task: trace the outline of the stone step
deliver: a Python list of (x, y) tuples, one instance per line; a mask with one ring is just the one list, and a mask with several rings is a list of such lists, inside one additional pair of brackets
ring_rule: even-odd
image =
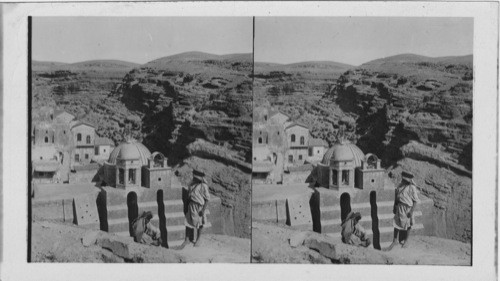
[[(170, 241), (176, 241), (181, 240), (182, 242), (185, 238), (185, 226), (183, 225), (177, 225), (173, 226), (167, 226), (167, 232), (168, 242), (170, 246)], [(130, 235), (129, 231), (124, 231), (120, 232), (114, 233), (121, 236), (130, 237)]]
[[(177, 246), (181, 244), (185, 239), (185, 229), (186, 229), (185, 225), (178, 225), (174, 226), (167, 226), (167, 234), (169, 247)], [(128, 231), (124, 231), (120, 232), (117, 232), (114, 234), (126, 237), (130, 237), (130, 235)], [(204, 230), (209, 233), (212, 226), (209, 222), (204, 226)]]
[[(336, 219), (328, 220), (321, 220), (322, 232), (325, 233), (330, 233), (341, 232), (341, 224), (340, 217)], [(395, 214), (389, 213), (385, 214), (378, 214), (378, 218), (379, 228), (392, 226), (393, 219)], [(361, 226), (367, 230), (372, 228), (372, 219), (370, 215), (365, 215), (367, 216), (362, 216), (361, 221), (360, 219)], [(415, 211), (414, 214), (415, 219), (418, 220), (418, 217), (422, 216), (422, 211)]]
[[(108, 214), (108, 219), (113, 219), (123, 217), (128, 217), (128, 206), (125, 204), (121, 204), (119, 205), (110, 206), (107, 208)], [(165, 212), (182, 212), (184, 207), (183, 201), (179, 199), (180, 200), (165, 200), (164, 202)], [(142, 202), (138, 204), (139, 213), (142, 213), (144, 211), (151, 211), (154, 215), (158, 215), (158, 206), (157, 201), (151, 201), (149, 202)]]
[[(321, 206), (321, 219), (329, 220), (330, 219), (339, 218), (341, 211), (340, 205), (336, 205), (332, 206)], [(355, 212), (360, 212), (363, 217), (371, 215), (371, 206), (369, 202), (364, 203), (357, 203), (351, 204), (351, 210)], [(383, 201), (381, 202), (377, 202), (377, 213), (392, 213), (394, 201)]]
[(181, 245), (185, 240), (186, 239), (182, 239), (178, 240), (170, 241), (168, 243), (169, 248), (177, 247)]
[[(121, 218), (108, 220), (108, 232), (123, 232), (129, 230), (129, 220), (126, 216)], [(180, 212), (174, 213), (166, 213), (165, 215), (167, 228), (170, 226), (180, 225), (184, 223), (184, 213)], [(152, 220), (151, 220), (155, 226), (159, 227), (159, 216), (154, 216)]]
[[(185, 230), (185, 225), (174, 225), (176, 226), (171, 226), (167, 228), (167, 231), (170, 232), (180, 232), (180, 231), (184, 232)], [(127, 237), (130, 237), (130, 235), (129, 231), (124, 231), (120, 232), (117, 232), (114, 234)]]
[[(129, 222), (128, 217), (121, 217), (123, 218), (111, 219), (108, 220), (108, 232), (127, 232), (129, 229)], [(172, 212), (168, 213), (165, 213), (166, 224), (167, 230), (171, 226), (179, 225), (183, 225), (185, 220), (185, 216), (183, 212)], [(152, 221), (155, 226), (159, 227), (159, 218), (156, 214), (151, 221)], [(210, 223), (210, 211), (207, 209), (206, 211), (207, 219)]]
[[(394, 228), (393, 226), (389, 226), (387, 227), (381, 227), (379, 228), (380, 238), (380, 243), (387, 243), (387, 242), (391, 243), (393, 239)], [(424, 230), (424, 228), (423, 224), (415, 224), (412, 228), (411, 236), (412, 235), (417, 235), (421, 234)], [(341, 241), (341, 234), (340, 232), (337, 232), (333, 233), (327, 233), (327, 235), (335, 239), (340, 239)], [(373, 233), (371, 229), (366, 229), (366, 234), (372, 241), (373, 244)]]

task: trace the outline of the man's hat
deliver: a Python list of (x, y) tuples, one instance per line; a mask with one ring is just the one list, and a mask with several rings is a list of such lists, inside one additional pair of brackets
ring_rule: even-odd
[(414, 180), (413, 182), (414, 175), (411, 173), (406, 171), (402, 171), (401, 175), (403, 180), (407, 181), (409, 183), (414, 184)]
[(193, 170), (193, 178), (195, 178), (204, 183), (208, 183), (207, 182), (205, 178), (205, 173), (204, 173), (201, 171), (197, 170)]

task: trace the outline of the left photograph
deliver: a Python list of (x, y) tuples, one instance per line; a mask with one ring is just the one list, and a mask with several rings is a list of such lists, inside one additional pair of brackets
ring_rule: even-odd
[(30, 32), (29, 101), (29, 178), (28, 195), (29, 199), (28, 262), (143, 263), (249, 263), (251, 255), (251, 202), (253, 30), (251, 17), (34, 17), (28, 19)]

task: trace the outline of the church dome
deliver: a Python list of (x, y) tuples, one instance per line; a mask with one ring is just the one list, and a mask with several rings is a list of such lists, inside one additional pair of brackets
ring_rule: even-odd
[(142, 166), (148, 165), (148, 160), (151, 156), (151, 152), (141, 143), (136, 141), (128, 141), (123, 143), (118, 146), (112, 151), (108, 160), (108, 163), (112, 164), (116, 164), (117, 160), (139, 160)]
[(353, 160), (356, 167), (360, 167), (365, 156), (361, 149), (354, 144), (347, 142), (340, 143), (336, 143), (330, 148), (326, 152), (323, 157), (322, 164), (326, 165), (330, 165), (330, 161), (334, 161), (338, 162), (343, 161), (351, 161)]

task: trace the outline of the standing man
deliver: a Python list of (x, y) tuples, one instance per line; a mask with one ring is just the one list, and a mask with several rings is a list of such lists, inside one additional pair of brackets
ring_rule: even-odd
[[(208, 203), (210, 199), (209, 189), (205, 178), (205, 174), (201, 171), (193, 170), (193, 180), (192, 184), (188, 188), (188, 208), (185, 219), (186, 230), (186, 234), (193, 233), (197, 230), (196, 239), (194, 242), (194, 247), (199, 246), (200, 238), (203, 226), (207, 223), (206, 214), (206, 210)], [(186, 235), (185, 240), (180, 247), (180, 249), (184, 248), (189, 242), (190, 235)]]
[(411, 228), (414, 223), (414, 218), (413, 214), (418, 202), (419, 202), (418, 193), (416, 186), (413, 180), (414, 175), (403, 170), (402, 175), (402, 181), (395, 191), (395, 200), (393, 210), (394, 216), (394, 220), (393, 224), (394, 228), (394, 238), (393, 242), (385, 251), (390, 251), (393, 247), (399, 243), (398, 239), (398, 235), (404, 231), (406, 231), (406, 238), (401, 242), (404, 248), (408, 247), (408, 241)]

